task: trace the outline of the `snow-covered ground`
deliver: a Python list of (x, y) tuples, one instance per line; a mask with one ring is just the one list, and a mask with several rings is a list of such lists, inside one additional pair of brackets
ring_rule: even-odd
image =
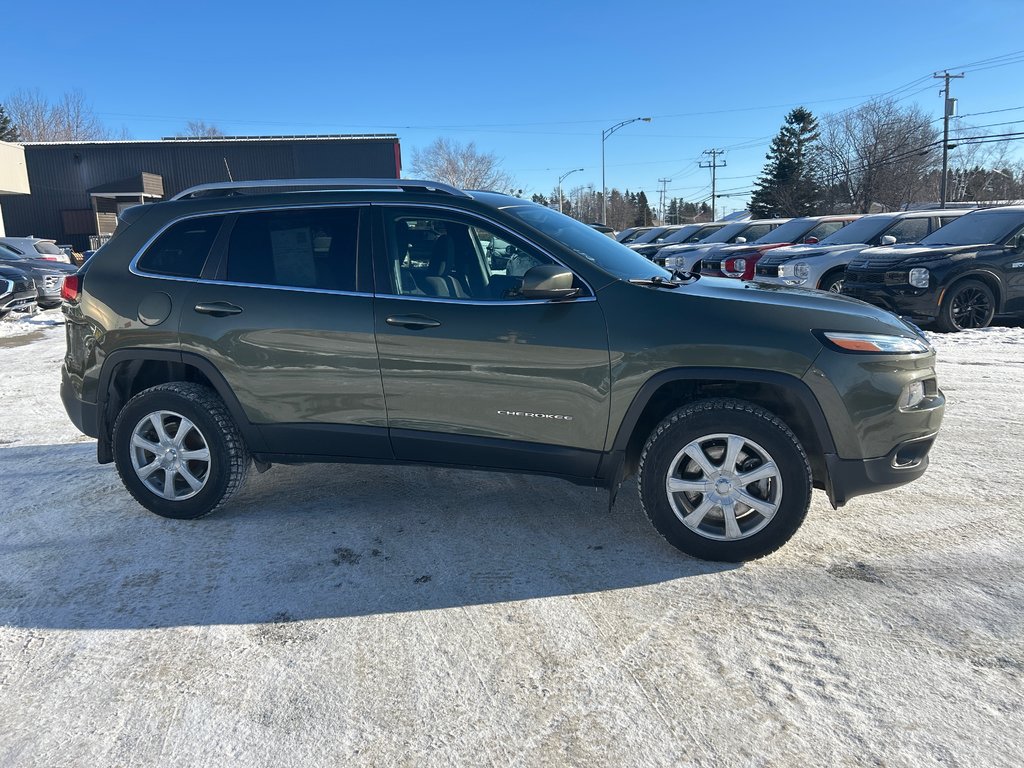
[(857, 499), (835, 512), (819, 493), (805, 525), (789, 545), (767, 559), (736, 568), (697, 562), (669, 548), (646, 523), (633, 488), (625, 489), (609, 514), (603, 493), (544, 478), (441, 470), (362, 466), (279, 467), (253, 479), (222, 513), (196, 523), (163, 520), (140, 509), (123, 490), (114, 469), (94, 462), (94, 445), (69, 426), (57, 393), (64, 339), (58, 312), (0, 324), (0, 766), (105, 765), (741, 765), (1019, 766), (1024, 733), (1024, 475), (1024, 328), (1004, 327), (949, 336), (933, 335), (949, 408), (931, 468), (922, 480), (902, 489)]

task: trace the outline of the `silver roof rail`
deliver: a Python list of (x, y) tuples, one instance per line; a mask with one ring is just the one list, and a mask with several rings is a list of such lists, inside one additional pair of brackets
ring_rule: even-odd
[(436, 191), (460, 197), (471, 197), (468, 193), (441, 182), (420, 180), (373, 178), (320, 178), (318, 179), (279, 179), (205, 183), (188, 188), (173, 196), (170, 200), (179, 200), (191, 198), (206, 192), (228, 192), (245, 189), (280, 188), (325, 189), (391, 189)]

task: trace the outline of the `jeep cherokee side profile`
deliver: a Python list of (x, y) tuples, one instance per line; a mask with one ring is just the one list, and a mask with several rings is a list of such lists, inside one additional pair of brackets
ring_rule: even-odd
[[(637, 473), (643, 509), (657, 530), (677, 548), (701, 558), (739, 562), (775, 551), (793, 535), (806, 515), (813, 486), (824, 489), (835, 506), (857, 495), (902, 485), (924, 473), (945, 403), (936, 383), (933, 352), (918, 331), (886, 311), (838, 296), (691, 276), (682, 280), (599, 232), (550, 209), (494, 192), (467, 192), (433, 182), (377, 179), (239, 182), (188, 189), (169, 201), (127, 209), (114, 237), (64, 284), (67, 348), (60, 391), (71, 420), (95, 439), (100, 463), (114, 462), (127, 489), (146, 509), (171, 518), (196, 518), (215, 510), (241, 486), (251, 465), (264, 472), (274, 463), (347, 462), (407, 463), (546, 474), (615, 491), (624, 479)], [(507, 259), (495, 267), (483, 243), (500, 243)], [(714, 327), (715, 339), (694, 331)]]

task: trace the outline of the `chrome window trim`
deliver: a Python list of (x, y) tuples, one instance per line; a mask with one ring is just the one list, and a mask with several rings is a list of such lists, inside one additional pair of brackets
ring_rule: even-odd
[[(170, 220), (143, 243), (129, 264), (129, 273), (143, 278), (211, 285), (279, 290), (332, 295), (382, 298), (480, 306), (505, 306), (547, 304), (563, 304), (596, 301), (596, 293), (587, 281), (574, 270), (530, 239), (483, 215), (456, 207), (433, 204), (407, 202), (403, 203), (379, 202), (361, 202), (297, 204), (237, 208), (193, 213)], [(499, 300), (486, 301), (373, 292), (353, 292), (294, 286), (283, 286), (165, 275), (142, 271), (137, 264), (157, 239), (172, 226), (184, 221), (215, 216), (239, 215), (243, 214), (307, 209), (369, 207), (373, 206), (396, 208), (422, 208), (426, 210), (444, 210), (471, 216), (486, 222), (499, 230), (525, 242), (556, 263), (572, 272), (588, 290), (591, 295), (569, 300), (545, 299)]]
[[(14, 292), (14, 281), (4, 278), (0, 278), (0, 297), (5, 296)], [(6, 288), (1, 287), (6, 283)]]
[(171, 227), (184, 221), (215, 216), (225, 216), (252, 213), (329, 208), (342, 208), (365, 207), (367, 203), (316, 203), (312, 204), (295, 204), (280, 206), (268, 206), (200, 212), (179, 217), (166, 223), (142, 245), (129, 264), (129, 273), (145, 278), (214, 285), (219, 285), (286, 290), (303, 292), (353, 296), (374, 296), (369, 292), (353, 292), (295, 286), (288, 286), (265, 284), (256, 284), (223, 280), (212, 280), (193, 277), (172, 276), (142, 271), (138, 266), (139, 261), (158, 238)]
[[(578, 272), (527, 237), (511, 230), (506, 226), (480, 213), (448, 205), (418, 202), (374, 202), (370, 203), (371, 207), (407, 208), (450, 211), (481, 220), (497, 228), (496, 234), (507, 233), (515, 239), (525, 242), (540, 253), (571, 272), (586, 288), (590, 295), (576, 299), (562, 300), (540, 299), (516, 300), (509, 301), (499, 299), (491, 301), (485, 301), (430, 297), (426, 298), (449, 303), (467, 303), (491, 305), (530, 304), (568, 303), (576, 301), (596, 300), (596, 293), (592, 287)], [(423, 297), (375, 291), (376, 295), (394, 298), (422, 299)]]

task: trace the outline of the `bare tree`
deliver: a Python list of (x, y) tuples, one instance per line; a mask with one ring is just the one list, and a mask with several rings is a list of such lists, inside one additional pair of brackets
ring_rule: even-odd
[(202, 138), (208, 138), (223, 137), (225, 134), (220, 128), (213, 124), (208, 124), (203, 120), (190, 120), (187, 124), (184, 132), (178, 135), (180, 136)]
[(826, 189), (827, 207), (834, 209), (845, 207), (856, 212), (868, 212), (879, 207), (885, 210), (897, 209), (920, 198), (929, 186), (929, 175), (939, 158), (938, 131), (931, 119), (915, 106), (902, 108), (895, 99), (878, 99), (853, 109), (824, 116), (821, 140), (825, 158), (823, 180)]
[(500, 168), (500, 160), (492, 153), (482, 153), (477, 150), (474, 141), (464, 145), (444, 138), (439, 138), (422, 150), (412, 150), (411, 170), (415, 175), (466, 189), (489, 190), (515, 193), (515, 180)]
[(95, 113), (83, 92), (76, 90), (65, 92), (58, 101), (52, 103), (37, 89), (30, 90), (22, 89), (12, 93), (6, 103), (7, 112), (17, 127), (21, 141), (30, 142), (53, 141), (81, 141), (109, 139), (113, 135)]

